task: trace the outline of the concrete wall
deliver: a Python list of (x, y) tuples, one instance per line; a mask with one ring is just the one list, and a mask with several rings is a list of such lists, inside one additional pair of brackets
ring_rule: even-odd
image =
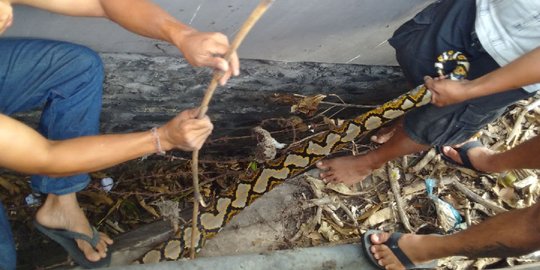
[[(393, 51), (385, 41), (399, 25), (433, 0), (276, 0), (271, 8), (251, 32), (240, 49), (240, 58), (261, 59), (293, 62), (304, 61), (316, 62), (388, 65), (395, 64)], [(169, 54), (178, 55), (177, 49), (165, 43), (143, 38), (132, 34), (105, 19), (72, 18), (56, 15), (26, 7), (15, 7), (15, 24), (5, 35), (12, 36), (42, 37), (81, 43), (101, 52), (141, 53), (155, 55)], [(194, 0), (188, 1), (156, 0), (156, 2), (180, 20), (200, 30), (225, 32), (231, 39), (254, 7), (258, 4), (258, 0)]]

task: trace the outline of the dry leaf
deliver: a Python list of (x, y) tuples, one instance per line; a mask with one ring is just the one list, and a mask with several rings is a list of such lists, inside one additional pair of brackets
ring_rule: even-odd
[(305, 97), (297, 104), (292, 106), (291, 109), (291, 113), (295, 113), (297, 112), (305, 114), (310, 117), (314, 115), (318, 109), (318, 107), (320, 103), (326, 96), (327, 95), (317, 94), (318, 95)]
[(372, 227), (383, 222), (391, 219), (394, 217), (393, 210), (389, 207), (387, 207), (372, 214), (363, 224)]
[(326, 188), (334, 191), (340, 194), (348, 196), (356, 196), (365, 194), (365, 192), (357, 192), (353, 191), (350, 187), (342, 183), (337, 183), (331, 182), (326, 185)]
[(98, 191), (99, 192), (87, 191), (82, 191), (78, 194), (80, 194), (89, 198), (94, 205), (111, 205), (113, 204), (113, 200), (104, 192)]
[(160, 218), (160, 216), (154, 208), (146, 204), (144, 200), (141, 196), (137, 195), (136, 197), (139, 204), (142, 207), (149, 213), (153, 216), (157, 218)]
[(20, 188), (16, 185), (12, 183), (8, 180), (2, 177), (0, 177), (0, 186), (4, 188), (12, 195), (17, 194), (20, 192)]

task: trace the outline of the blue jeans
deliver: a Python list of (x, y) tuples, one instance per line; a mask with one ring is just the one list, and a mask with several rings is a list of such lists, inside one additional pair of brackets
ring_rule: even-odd
[[(2, 38), (0, 42), (0, 113), (8, 115), (39, 108), (43, 108), (38, 130), (43, 136), (53, 140), (59, 140), (97, 134), (99, 130), (99, 118), (101, 107), (101, 102), (103, 75), (103, 65), (98, 55), (93, 51), (85, 47), (64, 42), (32, 39), (9, 39)], [(32, 188), (38, 192), (62, 195), (80, 191), (88, 185), (90, 179), (87, 173), (73, 176), (57, 178), (37, 175), (31, 177)], [(0, 255), (0, 268), (12, 269), (7, 265), (3, 265), (3, 255)], [(0, 226), (6, 226), (5, 216), (0, 215)], [(0, 228), (1, 233), (10, 228)], [(0, 246), (5, 244), (3, 237)]]
[(16, 255), (14, 242), (5, 211), (1, 203), (0, 204), (0, 270), (8, 270), (15, 269), (16, 263)]

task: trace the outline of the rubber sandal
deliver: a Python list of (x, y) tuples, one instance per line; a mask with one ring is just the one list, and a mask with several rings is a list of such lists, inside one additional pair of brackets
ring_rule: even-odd
[[(415, 265), (405, 254), (398, 245), (398, 242), (402, 235), (401, 233), (392, 233), (390, 237), (384, 244), (388, 246), (401, 263), (406, 269), (436, 269), (438, 264), (436, 259), (427, 263)], [(376, 230), (368, 230), (362, 237), (363, 242), (362, 247), (365, 255), (372, 264), (379, 269), (383, 270), (386, 268), (380, 265), (373, 255), (370, 249), (374, 245), (371, 241), (371, 235), (375, 234), (382, 233), (382, 231)]]
[(91, 238), (86, 235), (71, 231), (66, 230), (54, 229), (43, 226), (36, 221), (34, 221), (34, 225), (38, 231), (50, 238), (62, 246), (68, 253), (71, 258), (79, 265), (87, 269), (106, 267), (110, 265), (111, 259), (111, 250), (108, 249), (106, 257), (98, 261), (94, 262), (88, 260), (78, 246), (75, 240), (79, 239), (87, 242), (95, 249), (100, 239), (100, 235), (94, 227), (92, 227), (93, 234)]
[(482, 171), (476, 169), (472, 164), (470, 160), (468, 155), (468, 151), (473, 148), (479, 147), (483, 147), (482, 143), (480, 141), (476, 140), (475, 141), (471, 141), (467, 142), (460, 147), (452, 148), (457, 151), (463, 163), (459, 163), (454, 160), (448, 156), (444, 154), (443, 150), (443, 146), (436, 146), (435, 148), (437, 153), (440, 154), (441, 158), (449, 163), (453, 164), (454, 165), (464, 167), (478, 172), (482, 172), (483, 173)]

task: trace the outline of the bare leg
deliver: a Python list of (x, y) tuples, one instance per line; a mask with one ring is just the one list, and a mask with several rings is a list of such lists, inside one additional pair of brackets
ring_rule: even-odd
[[(523, 255), (540, 249), (540, 204), (538, 203), (528, 208), (516, 210), (498, 215), (468, 229), (452, 235), (444, 236), (422, 235), (406, 234), (399, 240), (398, 245), (411, 260), (415, 264), (449, 256), (465, 256), (470, 258), (489, 257), (506, 257)], [(390, 236), (387, 232), (372, 236), (371, 240), (374, 245), (371, 250), (381, 266), (385, 266), (389, 270), (400, 270), (405, 269), (391, 251), (384, 243)]]
[[(44, 204), (38, 211), (36, 215), (36, 219), (38, 223), (49, 228), (69, 230), (87, 235), (91, 238), (92, 234), (90, 225), (83, 211), (79, 206), (76, 196), (76, 192), (64, 195), (59, 195), (49, 194)], [(96, 250), (88, 243), (77, 239), (77, 243), (79, 247), (83, 252), (88, 260), (94, 262), (106, 257), (107, 246), (112, 244), (113, 242), (109, 237), (101, 233), (100, 242)]]
[(374, 142), (380, 144), (386, 143), (394, 135), (397, 128), (402, 126), (403, 118), (402, 116), (401, 118), (397, 120), (390, 125), (386, 127), (380, 129), (369, 139)]
[(316, 164), (318, 168), (325, 171), (319, 176), (327, 181), (342, 182), (346, 184), (353, 184), (362, 180), (369, 175), (375, 169), (379, 168), (387, 162), (401, 156), (429, 149), (430, 146), (422, 145), (415, 142), (407, 136), (402, 126), (397, 126), (394, 135), (384, 144), (380, 147), (364, 155), (343, 157), (321, 161)]

